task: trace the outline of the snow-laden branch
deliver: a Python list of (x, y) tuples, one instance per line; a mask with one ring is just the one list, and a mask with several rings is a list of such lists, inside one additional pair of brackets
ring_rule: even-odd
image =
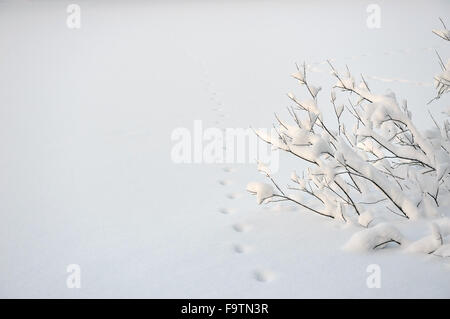
[[(379, 94), (371, 90), (368, 83), (362, 75), (360, 81), (355, 80), (348, 67), (343, 75), (329, 62), (332, 75), (337, 80), (330, 94), (331, 109), (327, 109), (318, 102), (322, 88), (311, 83), (304, 63), (292, 76), (305, 90), (306, 98), (289, 93), (288, 97), (293, 103), (288, 109), (290, 120), (286, 121), (275, 113), (276, 124), (272, 133), (256, 131), (257, 136), (274, 147), (283, 150), (310, 165), (300, 176), (293, 172), (290, 179), (295, 184), (284, 189), (275, 180), (271, 173), (261, 163), (258, 168), (270, 181), (270, 185), (259, 183), (249, 183), (248, 190), (257, 196), (258, 204), (282, 201), (290, 201), (313, 213), (345, 222), (355, 223), (369, 230), (377, 225), (378, 216), (390, 216), (392, 221), (425, 219), (441, 217), (450, 207), (450, 124), (447, 117), (440, 123), (429, 113), (436, 126), (426, 131), (418, 130), (406, 101), (399, 103), (394, 93)], [(387, 223), (355, 237), (357, 242), (363, 239), (371, 249), (378, 249), (390, 244), (403, 245), (407, 242), (397, 230)], [(333, 113), (334, 120), (329, 122), (324, 119), (323, 111)], [(445, 239), (441, 236), (441, 243), (433, 242), (434, 251), (444, 244)], [(448, 88), (447, 75), (440, 77), (440, 83)], [(449, 31), (433, 31), (445, 39)], [(307, 200), (295, 196), (299, 192), (305, 194)], [(446, 72), (450, 69), (450, 65), (442, 65)], [(433, 228), (433, 239), (439, 233)], [(344, 92), (338, 97), (336, 91)]]
[[(450, 92), (450, 58), (445, 65), (442, 59), (438, 52), (436, 50), (436, 54), (438, 58), (439, 64), (441, 68), (441, 72), (434, 77), (436, 90), (437, 90), (437, 94), (428, 104), (435, 100), (439, 99), (443, 94)], [(440, 17), (439, 19), (444, 29), (434, 29), (433, 32), (435, 34), (446, 41), (450, 41), (450, 29), (449, 31)]]

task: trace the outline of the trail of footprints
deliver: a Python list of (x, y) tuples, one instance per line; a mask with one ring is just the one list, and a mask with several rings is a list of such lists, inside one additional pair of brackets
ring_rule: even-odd
[[(203, 79), (206, 91), (210, 97), (210, 99), (215, 105), (212, 109), (216, 114), (216, 119), (213, 123), (218, 126), (224, 123), (221, 122), (229, 116), (224, 113), (224, 106), (217, 93), (213, 88), (209, 76), (208, 71), (204, 64), (200, 62), (203, 75)], [(275, 277), (275, 273), (266, 269), (255, 269), (252, 273), (252, 277), (259, 282), (271, 282)], [(238, 237), (241, 236), (245, 233), (252, 231), (254, 225), (244, 222), (240, 222), (230, 225)], [(232, 247), (233, 252), (237, 254), (246, 254), (251, 252), (254, 250), (253, 246), (239, 243), (234, 243)], [(228, 200), (237, 200), (245, 195), (241, 192), (229, 192), (225, 195)], [(229, 215), (237, 213), (238, 209), (227, 207), (223, 207), (218, 210), (220, 214)], [(225, 187), (235, 184), (234, 183), (233, 179), (225, 178), (218, 181), (219, 184)], [(224, 167), (222, 171), (226, 174), (236, 173), (237, 169), (233, 167)]]
[[(414, 86), (433, 86), (433, 83), (429, 82), (416, 81), (400, 78), (392, 78), (382, 77), (371, 75), (366, 75), (369, 79), (381, 82), (395, 82), (413, 85)], [(381, 54), (386, 55), (407, 55), (420, 52), (424, 52), (429, 51), (434, 52), (435, 50), (440, 48), (440, 46), (436, 46), (436, 48), (430, 47), (416, 48), (412, 48), (392, 50), (386, 51)], [(312, 72), (325, 73), (329, 72), (328, 61), (332, 63), (337, 60), (332, 58), (327, 60), (308, 64), (306, 66), (308, 71)], [(350, 60), (350, 61), (368, 57), (373, 57), (380, 54), (380, 53), (376, 54), (363, 54), (352, 56), (348, 56), (343, 58), (343, 60)]]
[[(252, 276), (256, 281), (264, 283), (269, 282), (275, 279), (276, 274), (270, 270), (266, 269), (257, 269), (253, 271)], [(232, 228), (237, 234), (239, 237), (242, 234), (252, 231), (253, 225), (249, 223), (243, 222), (240, 222), (232, 224)], [(253, 251), (253, 246), (239, 243), (236, 243), (232, 245), (233, 252), (237, 254), (245, 254), (249, 253)], [(243, 196), (243, 193), (229, 193), (225, 196), (230, 200), (234, 200)], [(235, 209), (227, 208), (223, 208), (218, 211), (223, 214), (231, 214), (237, 211)], [(219, 180), (219, 184), (223, 186), (227, 186), (232, 184), (232, 179), (225, 179), (223, 180)], [(226, 167), (222, 170), (226, 173), (232, 173), (236, 171), (236, 169), (230, 167)]]

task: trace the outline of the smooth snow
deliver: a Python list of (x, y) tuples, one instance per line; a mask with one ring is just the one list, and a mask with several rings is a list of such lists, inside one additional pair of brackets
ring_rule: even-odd
[[(273, 112), (283, 112), (289, 102), (285, 92), (297, 92), (290, 75), (302, 61), (328, 72), (314, 72), (315, 82), (332, 86), (325, 61), (329, 59), (367, 76), (373, 89), (385, 91), (386, 85), (407, 100), (424, 128), (433, 125), (424, 106), (434, 94), (433, 87), (414, 83), (429, 83), (439, 71), (433, 47), (447, 57), (444, 44), (430, 31), (438, 25), (437, 18), (450, 9), (449, 2), (433, 1), (412, 3), (408, 1), (382, 2), (382, 29), (366, 28), (367, 4), (348, 1), (311, 3), (286, 1), (205, 2), (121, 1), (76, 1), (81, 7), (82, 28), (74, 31), (66, 27), (68, 1), (1, 0), (0, 5), (0, 233), (0, 297), (63, 298), (123, 297), (182, 298), (400, 298), (450, 298), (449, 240), (431, 255), (399, 253), (399, 249), (368, 249), (379, 242), (355, 241), (357, 253), (342, 249), (362, 227), (314, 215), (294, 205), (276, 204), (257, 206), (253, 197), (245, 191), (248, 181), (265, 178), (256, 172), (255, 164), (176, 164), (171, 161), (171, 132), (180, 126), (192, 130), (193, 120), (203, 120), (204, 127), (270, 127)], [(81, 289), (70, 289), (66, 287), (67, 265), (78, 264), (81, 268)], [(367, 288), (368, 266), (375, 264), (381, 266), (381, 289)], [(304, 166), (294, 159), (282, 156), (280, 173), (302, 172)], [(402, 238), (394, 228), (383, 228), (381, 223), (368, 231), (379, 230), (379, 239)], [(432, 111), (437, 115), (448, 106), (448, 97), (443, 97)], [(415, 234), (429, 236), (431, 231), (418, 220)], [(268, 188), (257, 186), (258, 194), (267, 195)], [(437, 223), (443, 235), (450, 227)], [(365, 214), (359, 223), (365, 224), (371, 219)], [(412, 237), (399, 226), (398, 231), (408, 238)], [(376, 79), (408, 79), (389, 82)]]

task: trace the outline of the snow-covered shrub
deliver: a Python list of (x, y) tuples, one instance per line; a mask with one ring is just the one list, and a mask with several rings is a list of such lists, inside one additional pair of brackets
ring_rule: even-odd
[(440, 248), (443, 244), (443, 238), (440, 231), (438, 225), (432, 222), (431, 227), (431, 234), (427, 236), (415, 241), (409, 245), (408, 244), (407, 250), (411, 252), (424, 253), (430, 254), (434, 252)]
[(344, 249), (351, 251), (365, 251), (375, 249), (380, 249), (391, 243), (395, 244), (400, 245), (404, 242), (404, 237), (397, 228), (387, 223), (383, 223), (366, 230), (358, 232), (353, 235), (349, 241), (345, 246)]
[[(248, 190), (257, 195), (258, 204), (282, 201), (290, 201), (315, 214), (368, 228), (357, 234), (349, 241), (349, 246), (364, 249), (381, 248), (392, 242), (402, 246), (404, 236), (391, 224), (399, 221), (432, 220), (445, 217), (450, 205), (450, 123), (448, 117), (439, 122), (433, 118), (435, 125), (431, 130), (423, 131), (416, 126), (406, 101), (399, 103), (394, 93), (380, 94), (372, 91), (363, 76), (357, 82), (347, 67), (345, 74), (341, 73), (329, 62), (332, 74), (336, 82), (330, 93), (329, 103), (319, 102), (321, 87), (313, 85), (310, 81), (305, 63), (292, 76), (305, 90), (307, 98), (298, 97), (291, 93), (287, 95), (293, 104), (288, 109), (290, 121), (282, 120), (276, 115), (275, 134), (254, 131), (259, 137), (276, 148), (280, 149), (309, 164), (307, 169), (300, 174), (293, 171), (290, 178), (293, 184), (283, 189), (264, 165), (260, 164), (258, 168), (270, 181), (271, 185), (249, 184)], [(437, 225), (432, 223), (432, 235), (410, 245), (410, 250), (432, 253), (445, 243)], [(447, 77), (450, 67), (442, 64), (445, 74), (439, 78), (438, 97), (448, 90)], [(446, 29), (433, 31), (448, 41), (450, 32)], [(322, 112), (333, 112), (334, 122), (326, 121)], [(296, 192), (304, 193), (308, 200), (299, 200)], [(386, 222), (378, 224), (372, 221), (381, 216)], [(344, 93), (338, 98), (337, 91)]]

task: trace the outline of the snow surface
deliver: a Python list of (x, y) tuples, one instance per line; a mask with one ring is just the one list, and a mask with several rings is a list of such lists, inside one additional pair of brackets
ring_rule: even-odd
[[(76, 1), (82, 8), (82, 29), (70, 30), (65, 26), (67, 5), (74, 1), (49, 1), (0, 0), (0, 297), (39, 297), (268, 298), (331, 297), (406, 298), (450, 298), (450, 268), (448, 243), (429, 255), (400, 252), (396, 248), (352, 253), (342, 249), (360, 226), (344, 226), (291, 205), (256, 206), (255, 199), (245, 191), (247, 182), (261, 177), (254, 164), (230, 165), (176, 164), (171, 161), (171, 132), (178, 127), (192, 128), (194, 120), (201, 119), (206, 127), (268, 127), (273, 121), (273, 112), (282, 112), (288, 103), (286, 93), (297, 90), (291, 76), (295, 62), (307, 61), (314, 69), (315, 83), (332, 86), (324, 60), (329, 59), (367, 76), (373, 90), (385, 91), (386, 85), (407, 100), (423, 128), (432, 125), (424, 105), (434, 96), (432, 77), (440, 71), (433, 48), (447, 56), (443, 42), (430, 32), (439, 25), (437, 18), (450, 9), (450, 3), (443, 1), (412, 1), (380, 2), (382, 10), (382, 29), (373, 30), (366, 28), (366, 3), (352, 1), (309, 3), (289, 1), (240, 2)], [(66, 288), (67, 265), (78, 264), (81, 268), (81, 289)], [(368, 265), (379, 264), (381, 271), (381, 289), (369, 289), (366, 284)], [(303, 164), (282, 156), (280, 173), (288, 177), (292, 166), (302, 172)], [(413, 235), (430, 236), (430, 226), (418, 220)], [(448, 107), (448, 97), (443, 97), (432, 110), (436, 114)], [(438, 224), (442, 234), (449, 233), (450, 226)], [(403, 231), (401, 223), (397, 229), (407, 238), (415, 237)], [(382, 234), (396, 235), (396, 231), (383, 229)]]

